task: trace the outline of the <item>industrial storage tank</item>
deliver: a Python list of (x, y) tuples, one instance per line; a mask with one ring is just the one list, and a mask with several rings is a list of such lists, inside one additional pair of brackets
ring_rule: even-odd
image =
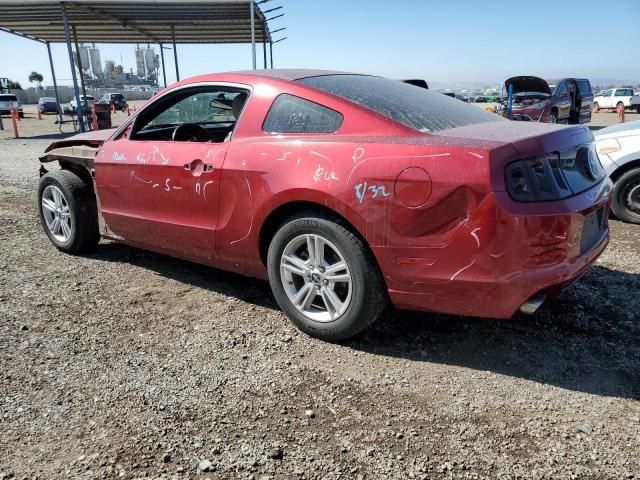
[(155, 53), (153, 49), (154, 48), (148, 47), (145, 51), (145, 60), (146, 64), (147, 74), (150, 74), (155, 73), (156, 66), (155, 61)]
[(98, 48), (91, 48), (90, 53), (91, 65), (94, 76), (102, 76), (103, 71), (102, 68), (100, 52)]
[[(85, 46), (78, 46), (78, 52), (74, 56), (76, 67), (80, 68), (81, 64), (81, 70), (86, 71), (90, 69), (89, 49)], [(79, 52), (80, 64), (78, 66), (78, 54)]]
[(144, 51), (138, 48), (137, 47), (135, 51), (136, 63), (136, 71), (138, 76), (142, 78), (146, 77), (145, 76), (145, 68)]

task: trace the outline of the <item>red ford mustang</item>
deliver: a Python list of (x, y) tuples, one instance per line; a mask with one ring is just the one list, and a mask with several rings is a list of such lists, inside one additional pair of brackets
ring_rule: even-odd
[(379, 317), (388, 298), (396, 307), (507, 319), (520, 309), (531, 313), (548, 297), (577, 279), (602, 252), (608, 243), (607, 213), (611, 186), (598, 160), (590, 131), (584, 126), (567, 127), (512, 122), (436, 92), (380, 77), (315, 71), (268, 70), (199, 76), (180, 82), (161, 92), (118, 129), (79, 135), (50, 145), (41, 162), (57, 161), (62, 169), (47, 172), (43, 165), (39, 191), (40, 216), (45, 231), (56, 248), (74, 254), (93, 248), (101, 237), (252, 276), (267, 278), (282, 310), (302, 331), (327, 340), (345, 339), (362, 331)]

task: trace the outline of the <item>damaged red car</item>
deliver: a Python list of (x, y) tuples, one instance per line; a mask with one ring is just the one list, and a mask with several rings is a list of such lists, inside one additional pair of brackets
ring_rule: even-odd
[[(607, 216), (611, 184), (603, 172), (588, 128), (512, 122), (434, 91), (379, 77), (318, 71), (270, 70), (198, 76), (166, 88), (118, 129), (78, 135), (52, 144), (42, 157), (39, 208), (43, 229), (57, 249), (76, 255), (93, 249), (101, 237), (238, 273), (268, 279), (281, 310), (305, 333), (327, 340), (344, 340), (364, 330), (379, 317), (388, 301), (400, 308), (507, 319), (520, 310), (533, 313), (545, 299), (579, 278), (607, 246), (608, 238)], [(60, 168), (46, 172), (47, 162), (57, 162)]]

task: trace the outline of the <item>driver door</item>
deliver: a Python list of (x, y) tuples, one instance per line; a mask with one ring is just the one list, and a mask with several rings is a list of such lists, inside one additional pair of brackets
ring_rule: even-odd
[(241, 92), (225, 87), (208, 86), (179, 90), (159, 99), (140, 113), (132, 125), (118, 139), (105, 143), (96, 156), (95, 180), (102, 211), (107, 226), (119, 240), (153, 250), (199, 261), (207, 262), (213, 258), (220, 186), (220, 174), (235, 121), (231, 108), (232, 99)]

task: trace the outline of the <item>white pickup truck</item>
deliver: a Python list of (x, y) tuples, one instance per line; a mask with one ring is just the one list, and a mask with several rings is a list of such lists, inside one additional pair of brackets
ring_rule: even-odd
[(596, 112), (602, 109), (617, 109), (619, 105), (623, 105), (625, 109), (636, 109), (640, 114), (640, 96), (634, 94), (633, 88), (612, 88), (594, 97), (593, 110)]

